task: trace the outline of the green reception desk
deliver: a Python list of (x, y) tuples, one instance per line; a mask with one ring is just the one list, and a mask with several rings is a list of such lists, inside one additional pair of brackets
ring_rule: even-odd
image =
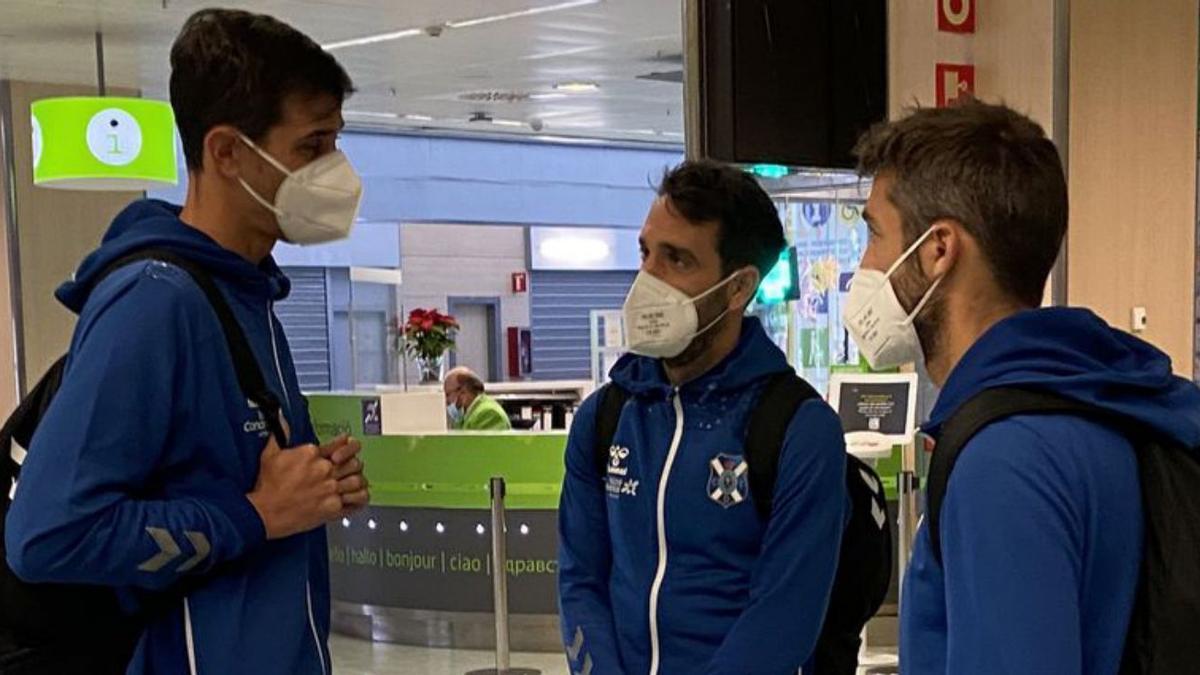
[(311, 415), (323, 441), (347, 432), (362, 440), (367, 475), (371, 483), (372, 505), (363, 512), (328, 527), (331, 579), (335, 630), (367, 639), (438, 647), (491, 648), (494, 644), (489, 478), (502, 475), (507, 482), (507, 567), (512, 648), (516, 650), (559, 651), (556, 591), (557, 556), (556, 514), (563, 471), (564, 433), (420, 433), (384, 435), (368, 409), (372, 398), (354, 395), (313, 395), (310, 399)]

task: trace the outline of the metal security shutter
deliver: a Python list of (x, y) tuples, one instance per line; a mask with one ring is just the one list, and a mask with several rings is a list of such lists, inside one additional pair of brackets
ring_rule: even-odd
[(533, 378), (539, 380), (590, 379), (591, 373), (589, 321), (590, 311), (597, 309), (617, 309), (621, 307), (636, 273), (631, 271), (533, 271), (531, 278), (531, 311), (533, 346)]
[(290, 296), (275, 305), (275, 310), (290, 345), (300, 385), (303, 391), (327, 391), (331, 389), (331, 381), (329, 329), (329, 311), (325, 268), (299, 267), (284, 268), (292, 284)]

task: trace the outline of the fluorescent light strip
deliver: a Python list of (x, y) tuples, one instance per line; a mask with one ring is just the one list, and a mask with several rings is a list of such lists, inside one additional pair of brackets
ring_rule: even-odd
[[(600, 3), (604, 0), (572, 0), (567, 2), (469, 19), (445, 22), (442, 26), (455, 29), (473, 27), (513, 19), (539, 15), (552, 12), (567, 10)], [(330, 51), (351, 47), (368, 45), (422, 35), (426, 32), (424, 28), (407, 28), (401, 30), (339, 41), (322, 45), (323, 49)]]
[(395, 119), (399, 117), (397, 113), (383, 112), (344, 110), (343, 115), (351, 117), (360, 117), (386, 119)]
[(600, 88), (598, 84), (594, 82), (572, 81), (559, 83), (554, 85), (554, 89), (558, 91), (570, 93), (584, 93), (597, 91)]
[(525, 126), (525, 123), (517, 120), (501, 119), (493, 119), (491, 122), (493, 125), (511, 127), (521, 127)]
[(432, 116), (417, 114), (407, 114), (402, 117), (407, 121), (429, 122), (435, 120)]
[(340, 41), (326, 44), (322, 46), (325, 51), (331, 51), (354, 46), (360, 46), (401, 39), (421, 35), (424, 31), (419, 28), (409, 28), (401, 30), (368, 36)]
[(566, 2), (523, 10), (466, 20), (446, 22), (449, 28), (463, 28), (477, 26), (507, 20), (532, 16), (597, 4), (603, 0), (573, 0)]

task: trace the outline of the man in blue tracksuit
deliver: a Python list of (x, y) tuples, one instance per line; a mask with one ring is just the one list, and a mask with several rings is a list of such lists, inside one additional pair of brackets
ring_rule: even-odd
[[(1141, 340), (1114, 329), (1086, 309), (1037, 309), (1068, 224), (1066, 185), (1057, 150), (1033, 121), (1001, 106), (970, 103), (950, 109), (923, 110), (864, 135), (858, 150), (862, 171), (876, 178), (866, 210), (872, 236), (846, 307), (847, 325), (871, 363), (884, 367), (922, 359), (942, 392), (926, 430), (934, 436), (958, 407), (982, 391), (1011, 384), (1046, 391), (1123, 415), (1190, 447), (1200, 444), (1200, 390), (1172, 374), (1170, 358)], [(901, 670), (908, 675), (1115, 675), (1119, 668), (1138, 581), (1143, 529), (1138, 467), (1130, 440), (1095, 420), (1059, 415), (1017, 415), (987, 426), (965, 445), (952, 472), (940, 513), (941, 563), (936, 559), (927, 526), (919, 527), (901, 601)]]
[(575, 418), (566, 453), (566, 473), (560, 509), (560, 596), (563, 636), (572, 672), (637, 675), (793, 674), (810, 657), (821, 627), (836, 568), (841, 535), (848, 513), (843, 435), (836, 414), (819, 399), (803, 404), (792, 419), (781, 454), (772, 515), (762, 522), (744, 481), (723, 488), (715, 480), (727, 469), (744, 476), (743, 445), (746, 424), (767, 377), (792, 368), (757, 320), (741, 316), (763, 276), (772, 266), (786, 243), (777, 213), (768, 196), (745, 173), (711, 162), (688, 162), (667, 175), (641, 233), (643, 265), (624, 305), (626, 340), (631, 352), (612, 369), (612, 381), (630, 393), (616, 429), (604, 476), (598, 468), (594, 449), (598, 396), (589, 397)]
[[(341, 437), (318, 449), (289, 349), (272, 305), (288, 295), (289, 283), (269, 254), (278, 239), (314, 244), (349, 233), (361, 188), (335, 147), (341, 104), (351, 85), (340, 65), (308, 38), (270, 17), (208, 9), (189, 19), (172, 50), (171, 95), (189, 168), (189, 193), (183, 210), (160, 202), (138, 201), (117, 217), (101, 244), (57, 295), (79, 317), (63, 382), (29, 449), (6, 525), (7, 562), (20, 577), (33, 582), (81, 583), (114, 587), (126, 608), (136, 609), (148, 590), (170, 600), (152, 615), (127, 672), (141, 674), (227, 674), (330, 675), (331, 665), (327, 647), (330, 608), (325, 523), (365, 504), (368, 497), (355, 442)], [(221, 325), (202, 291), (184, 270), (158, 261), (128, 264), (96, 282), (109, 266), (131, 252), (160, 248), (199, 264), (211, 275), (241, 325), (268, 386), (281, 403), (287, 438), (274, 438), (260, 409), (241, 390)]]

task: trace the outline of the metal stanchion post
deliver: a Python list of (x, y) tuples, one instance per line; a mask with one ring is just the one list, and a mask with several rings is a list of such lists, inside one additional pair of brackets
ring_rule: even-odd
[(466, 675), (540, 675), (540, 671), (532, 669), (510, 668), (510, 643), (507, 585), (507, 533), (505, 513), (505, 501), (506, 491), (505, 482), (502, 477), (493, 477), (490, 481), (491, 509), (493, 594), (496, 637), (496, 668), (471, 671)]
[[(901, 450), (901, 467), (897, 479), (898, 512), (897, 517), (897, 569), (899, 584), (902, 584), (911, 550), (910, 540), (914, 530), (911, 525), (911, 514), (915, 513), (915, 491), (916, 485), (914, 455), (911, 445), (902, 445)], [(892, 675), (899, 672), (898, 655), (877, 654), (873, 655), (868, 654), (867, 631), (864, 627), (859, 655), (859, 671), (871, 675)]]
[(916, 471), (916, 455), (914, 446), (906, 443), (901, 450), (901, 469), (898, 479), (898, 559), (897, 564), (898, 582), (902, 597), (904, 579), (911, 555), (916, 532), (916, 521), (918, 481)]

